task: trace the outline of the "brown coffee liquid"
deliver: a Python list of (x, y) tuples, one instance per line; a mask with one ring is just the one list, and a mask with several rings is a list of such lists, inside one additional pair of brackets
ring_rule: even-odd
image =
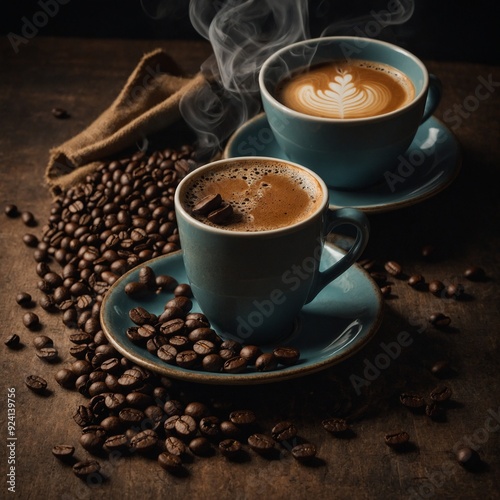
[(307, 173), (287, 164), (265, 160), (242, 161), (218, 166), (194, 180), (185, 190), (183, 206), (190, 214), (193, 206), (206, 196), (219, 193), (225, 201), (233, 206), (233, 216), (221, 226), (209, 222), (207, 218), (200, 216), (195, 217), (209, 225), (232, 231), (243, 231), (247, 232), (271, 230), (290, 226), (308, 218), (322, 206), (323, 195), (320, 184)]
[(296, 111), (314, 116), (326, 118), (344, 119), (363, 118), (381, 115), (399, 109), (412, 101), (415, 95), (415, 89), (410, 79), (400, 71), (388, 65), (369, 61), (353, 60), (355, 61), (334, 61), (310, 67), (299, 71), (290, 77), (283, 80), (278, 86), (276, 92), (277, 99), (286, 106)]

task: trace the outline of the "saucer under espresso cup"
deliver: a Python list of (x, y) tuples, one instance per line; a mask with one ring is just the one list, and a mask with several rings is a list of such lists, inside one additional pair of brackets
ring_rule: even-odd
[[(132, 298), (125, 293), (125, 285), (138, 279), (140, 268), (146, 265), (152, 268), (156, 275), (168, 274), (181, 283), (187, 282), (182, 250), (149, 261), (129, 271), (113, 284), (104, 298), (101, 310), (101, 322), (105, 335), (118, 352), (135, 363), (156, 373), (172, 378), (199, 383), (226, 385), (239, 385), (269, 383), (300, 377), (323, 370), (345, 360), (363, 348), (378, 331), (383, 315), (383, 301), (378, 287), (364, 270), (358, 265), (351, 266), (341, 277), (327, 285), (313, 300), (302, 309), (297, 319), (294, 335), (283, 341), (282, 345), (297, 347), (301, 354), (298, 364), (267, 372), (260, 372), (249, 369), (245, 372), (236, 374), (224, 373), (214, 373), (182, 368), (164, 362), (145, 348), (133, 343), (126, 335), (127, 328), (134, 325), (129, 317), (129, 310), (140, 305), (155, 314), (160, 314), (171, 295), (163, 293), (152, 295), (139, 300)], [(322, 266), (327, 266), (341, 258), (344, 253), (328, 242), (323, 251)], [(192, 312), (201, 312), (199, 305), (194, 298)], [(264, 347), (263, 351), (272, 350)]]
[[(380, 181), (368, 188), (356, 190), (344, 190), (329, 187), (330, 199), (330, 206), (336, 208), (349, 206), (371, 213), (386, 212), (406, 207), (423, 201), (437, 194), (450, 185), (459, 173), (461, 165), (461, 156), (459, 142), (450, 130), (441, 122), (432, 116), (420, 126), (408, 150), (390, 163)], [(265, 114), (261, 113), (243, 124), (230, 138), (223, 152), (223, 157), (234, 157), (250, 155), (267, 156), (286, 159), (286, 155), (276, 142)], [(313, 161), (309, 161), (304, 166), (311, 168)]]

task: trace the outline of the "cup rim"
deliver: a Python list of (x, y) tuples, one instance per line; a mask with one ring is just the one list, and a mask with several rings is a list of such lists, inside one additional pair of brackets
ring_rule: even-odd
[[(292, 117), (314, 122), (344, 124), (351, 124), (373, 122), (381, 121), (400, 114), (412, 107), (416, 106), (427, 91), (429, 84), (429, 76), (428, 71), (424, 64), (416, 55), (401, 47), (385, 41), (365, 37), (347, 36), (326, 36), (299, 41), (281, 48), (266, 59), (262, 65), (258, 77), (260, 92), (273, 106), (277, 108), (283, 113)], [(286, 106), (274, 97), (268, 89), (264, 79), (265, 72), (272, 62), (280, 58), (282, 54), (301, 46), (311, 43), (318, 45), (323, 42), (346, 41), (361, 41), (373, 44), (385, 46), (403, 54), (413, 60), (422, 71), (424, 81), (420, 91), (410, 102), (395, 110), (379, 115), (368, 117), (343, 119), (345, 118), (333, 118), (314, 116), (294, 110)]]
[[(242, 157), (225, 158), (209, 162), (195, 169), (182, 179), (175, 191), (174, 198), (174, 205), (176, 213), (180, 214), (194, 226), (210, 233), (224, 235), (227, 237), (243, 237), (262, 238), (276, 236), (295, 231), (325, 211), (329, 206), (329, 192), (326, 184), (321, 177), (310, 169), (293, 161), (272, 157), (262, 156), (240, 156)], [(235, 163), (241, 161), (271, 161), (283, 164), (287, 164), (304, 171), (314, 178), (320, 186), (324, 198), (323, 203), (319, 204), (315, 211), (304, 219), (294, 224), (274, 229), (257, 231), (247, 231), (229, 230), (208, 225), (192, 216), (184, 207), (181, 201), (181, 195), (190, 181), (202, 172), (222, 164)]]

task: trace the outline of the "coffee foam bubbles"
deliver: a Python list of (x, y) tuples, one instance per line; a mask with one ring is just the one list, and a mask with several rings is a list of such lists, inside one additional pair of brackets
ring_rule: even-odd
[[(271, 230), (296, 224), (316, 212), (321, 203), (322, 195), (321, 187), (315, 179), (297, 168), (270, 161), (251, 163), (242, 161), (212, 169), (193, 181), (186, 189), (183, 204), (189, 213), (194, 205), (206, 196), (219, 193), (224, 200), (232, 205), (235, 214), (232, 221), (224, 225), (225, 229), (236, 231), (262, 231)], [(219, 228), (207, 220), (203, 219), (204, 223)]]
[(297, 111), (321, 117), (341, 119), (360, 118), (379, 115), (392, 111), (409, 103), (414, 97), (414, 86), (407, 77), (388, 65), (363, 61), (339, 61), (311, 67), (310, 69), (287, 80), (280, 90), (280, 100), (289, 107)]

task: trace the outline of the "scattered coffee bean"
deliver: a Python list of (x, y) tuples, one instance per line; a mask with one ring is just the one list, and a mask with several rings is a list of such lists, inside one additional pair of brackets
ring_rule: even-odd
[(40, 349), (37, 349), (35, 353), (38, 358), (48, 362), (54, 362), (58, 360), (59, 358), (58, 351), (56, 348), (52, 347), (44, 347)]
[(29, 247), (33, 248), (37, 246), (39, 242), (38, 237), (30, 233), (27, 233), (23, 235), (22, 239), (24, 244)]
[(459, 300), (463, 298), (465, 295), (465, 287), (461, 284), (457, 283), (459, 284), (451, 284), (446, 287), (446, 296), (450, 298), (454, 298), (455, 300)]
[(197, 430), (197, 424), (194, 418), (188, 415), (181, 415), (175, 422), (175, 430), (179, 436), (186, 437), (193, 437)]
[(327, 418), (322, 421), (322, 425), (324, 429), (331, 433), (335, 435), (344, 435), (350, 433), (351, 429), (348, 423), (345, 419), (341, 418)]
[(425, 245), (421, 248), (421, 256), (426, 259), (430, 259), (434, 257), (436, 250), (434, 246), (429, 244)]
[(55, 445), (52, 449), (52, 454), (57, 458), (61, 460), (65, 460), (68, 459), (74, 455), (75, 449), (72, 445), (61, 444), (59, 445)]
[(272, 429), (272, 437), (277, 441), (282, 441), (289, 440), (293, 438), (297, 435), (297, 429), (293, 423), (289, 421), (284, 421), (276, 424)]
[(21, 214), (21, 219), (23, 223), (27, 226), (33, 227), (37, 224), (34, 216), (31, 212), (27, 211), (23, 211)]
[(424, 397), (418, 394), (414, 393), (402, 393), (399, 398), (401, 403), (405, 406), (412, 409), (420, 409), (425, 407), (425, 401)]
[(391, 275), (395, 277), (401, 276), (402, 272), (402, 268), (400, 264), (394, 261), (387, 261), (384, 265), (384, 269)]
[(433, 280), (429, 283), (428, 287), (429, 291), (430, 292), (434, 295), (439, 296), (441, 295), (445, 288), (445, 285), (439, 280)]
[(187, 447), (182, 440), (175, 436), (168, 436), (165, 441), (165, 448), (168, 453), (181, 457), (187, 453)]
[(256, 420), (256, 416), (254, 412), (250, 410), (237, 410), (231, 412), (229, 416), (230, 421), (236, 425), (245, 425), (245, 426), (253, 424)]
[(443, 407), (439, 405), (439, 403), (435, 401), (431, 401), (431, 402), (427, 404), (425, 408), (425, 412), (427, 416), (434, 420), (438, 420), (439, 421), (444, 420), (445, 416), (445, 411)]
[(449, 387), (444, 385), (440, 385), (434, 389), (430, 392), (430, 396), (431, 400), (438, 402), (442, 402), (446, 401), (450, 399), (452, 395), (452, 391)]
[(394, 448), (398, 448), (406, 445), (409, 441), (409, 434), (404, 431), (395, 432), (386, 434), (384, 438), (385, 444), (389, 446)]
[(429, 318), (429, 323), (438, 328), (447, 328), (451, 323), (451, 318), (443, 313), (439, 312), (440, 313), (433, 313)]
[(271, 371), (275, 370), (278, 365), (278, 360), (273, 353), (262, 353), (255, 361), (255, 366), (256, 370), (264, 372)]
[(266, 454), (275, 448), (275, 441), (271, 437), (261, 433), (256, 433), (249, 436), (247, 442), (251, 449), (257, 452), (262, 454)]
[(32, 312), (28, 312), (23, 315), (23, 316), (22, 320), (25, 327), (31, 330), (36, 330), (41, 326), (40, 321), (38, 315)]
[(431, 368), (431, 373), (439, 378), (447, 378), (452, 376), (455, 374), (455, 370), (453, 368), (447, 360), (440, 360), (433, 364)]
[(247, 360), (240, 356), (234, 356), (224, 362), (222, 370), (225, 372), (234, 374), (241, 373), (245, 371), (247, 367)]
[(139, 451), (142, 453), (148, 453), (154, 450), (158, 443), (158, 436), (155, 431), (150, 429), (146, 429), (138, 433), (130, 439), (130, 446), (132, 450)]
[(56, 382), (62, 387), (66, 388), (70, 388), (74, 387), (75, 382), (76, 378), (75, 374), (70, 370), (66, 368), (62, 368), (56, 372), (55, 377)]
[(196, 437), (189, 442), (189, 448), (193, 454), (200, 456), (208, 456), (213, 452), (212, 447), (209, 440), (205, 437)]
[(273, 351), (273, 353), (279, 363), (285, 366), (291, 366), (297, 363), (299, 359), (300, 355), (300, 351), (293, 347), (276, 347)]
[(380, 291), (383, 297), (386, 298), (390, 297), (392, 293), (392, 287), (389, 285), (385, 285), (387, 286), (382, 286), (380, 289)]
[(242, 447), (241, 442), (235, 439), (225, 439), (220, 441), (218, 446), (219, 450), (223, 456), (229, 459), (233, 459), (237, 457), (241, 453)]
[(17, 206), (14, 204), (7, 204), (4, 209), (4, 212), (8, 217), (13, 218), (19, 216), (19, 212)]
[(464, 277), (471, 281), (481, 281), (485, 279), (486, 275), (486, 274), (483, 268), (474, 265), (474, 266), (469, 267), (465, 270), (464, 275)]
[(100, 470), (100, 464), (95, 460), (87, 460), (78, 462), (73, 465), (72, 469), (75, 475), (80, 478), (86, 478), (92, 475), (98, 474)]
[(12, 349), (19, 347), (20, 343), (20, 338), (18, 334), (11, 334), (5, 339), (4, 344), (8, 347)]
[(409, 277), (408, 282), (409, 285), (415, 288), (417, 288), (421, 287), (425, 284), (425, 280), (423, 276), (419, 274), (414, 274)]
[(32, 296), (28, 293), (24, 292), (21, 292), (16, 295), (16, 303), (23, 307), (29, 307), (33, 304), (32, 300)]
[(297, 445), (292, 448), (291, 453), (294, 458), (300, 462), (307, 462), (311, 460), (316, 457), (317, 451), (314, 444), (305, 442), (306, 443), (301, 443)]
[(170, 472), (176, 472), (182, 469), (182, 461), (180, 457), (167, 452), (163, 452), (158, 455), (158, 462), (161, 467), (166, 470)]
[(455, 455), (458, 462), (461, 465), (465, 468), (475, 469), (480, 462), (480, 458), (478, 453), (473, 449), (469, 447), (462, 447), (457, 450)]
[(51, 112), (54, 117), (58, 119), (66, 119), (70, 117), (69, 113), (64, 109), (59, 107), (56, 107), (52, 108)]
[(26, 386), (34, 392), (39, 393), (44, 393), (47, 388), (47, 381), (43, 378), (39, 376), (35, 375), (30, 375), (26, 377), (25, 382)]

